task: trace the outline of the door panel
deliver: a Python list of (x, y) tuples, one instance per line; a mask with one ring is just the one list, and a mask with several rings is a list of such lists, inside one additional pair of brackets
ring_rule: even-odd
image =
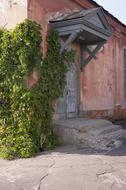
[(71, 112), (70, 113), (76, 112), (76, 94), (74, 89), (70, 89), (69, 87), (67, 95), (67, 113)]
[(68, 117), (67, 118), (71, 117), (75, 117), (77, 114), (77, 69), (75, 64), (72, 64), (70, 68), (70, 69), (67, 74), (66, 79), (67, 82), (66, 87), (64, 91), (64, 96), (58, 99), (60, 100), (57, 101), (56, 110), (56, 114), (58, 114), (60, 118), (64, 117)]
[(67, 113), (76, 113), (77, 111), (77, 73), (76, 66), (74, 63), (71, 67), (70, 71), (68, 71), (67, 76), (67, 98), (66, 96), (67, 104)]

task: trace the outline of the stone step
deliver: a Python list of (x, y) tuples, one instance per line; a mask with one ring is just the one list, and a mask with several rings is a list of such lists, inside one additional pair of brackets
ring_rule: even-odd
[(57, 127), (69, 128), (77, 130), (81, 131), (79, 132), (83, 131), (81, 132), (85, 131), (85, 132), (92, 129), (98, 129), (104, 126), (108, 125), (112, 125), (112, 122), (108, 121), (109, 120), (99, 119), (91, 119), (77, 118), (73, 118), (75, 119), (58, 120), (54, 121), (54, 126)]
[(65, 144), (72, 144), (83, 145), (87, 147), (88, 146), (97, 149), (106, 149), (106, 150), (115, 148), (118, 145), (116, 144), (121, 145), (125, 138), (126, 141), (126, 130), (121, 128), (121, 126), (117, 125), (113, 125), (110, 121), (99, 119), (85, 119), (75, 118), (77, 119), (72, 119), (55, 121), (54, 124), (54, 132), (59, 135), (59, 136)]
[(88, 133), (92, 135), (96, 135), (94, 136), (98, 135), (101, 135), (108, 134), (108, 133), (117, 131), (121, 129), (121, 126), (119, 125), (106, 125), (98, 129), (91, 130), (90, 129)]
[(112, 132), (109, 133), (104, 135), (100, 135), (99, 137), (95, 139), (94, 147), (96, 147), (98, 149), (102, 149), (106, 150), (104, 149), (108, 150), (107, 149), (111, 150), (112, 149), (117, 148), (123, 144), (124, 142), (124, 138), (126, 141), (126, 131), (125, 129), (122, 129)]
[(100, 135), (99, 138), (106, 139), (117, 139), (121, 137), (122, 135), (122, 137), (126, 137), (126, 130), (124, 129), (118, 129), (120, 130), (109, 132), (111, 133), (103, 134), (105, 135)]
[(94, 135), (88, 134), (85, 136), (84, 137), (82, 132), (77, 140), (76, 138), (76, 140), (82, 144), (86, 144), (86, 146), (88, 145), (93, 148), (105, 150), (116, 148), (118, 147), (126, 141), (126, 130), (124, 129), (118, 129), (118, 130), (107, 133), (103, 135), (104, 134), (100, 135)]

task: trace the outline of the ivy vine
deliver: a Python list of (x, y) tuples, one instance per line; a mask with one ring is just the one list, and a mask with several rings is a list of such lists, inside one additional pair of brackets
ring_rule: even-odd
[[(63, 94), (65, 83), (66, 75), (68, 68), (69, 63), (73, 61), (74, 57), (73, 51), (65, 51), (62, 53), (60, 53), (60, 40), (58, 32), (53, 30), (50, 30), (47, 35), (47, 53), (44, 59), (41, 52), (41, 45), (42, 41), (41, 32), (41, 27), (37, 23), (27, 19), (22, 23), (16, 26), (16, 28), (12, 31), (0, 30), (0, 153), (3, 158), (12, 159), (18, 157), (25, 158), (29, 157), (34, 156), (36, 152), (54, 147), (56, 146), (57, 142), (57, 137), (53, 134), (52, 121), (53, 114), (52, 103), (54, 101)], [(33, 73), (37, 73), (37, 82), (31, 86), (29, 86), (28, 81), (33, 74)]]

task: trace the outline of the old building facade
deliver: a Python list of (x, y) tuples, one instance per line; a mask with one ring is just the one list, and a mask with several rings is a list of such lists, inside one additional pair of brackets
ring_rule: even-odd
[[(0, 26), (2, 27), (13, 28), (18, 23), (27, 18), (37, 21), (42, 27), (43, 45), (42, 43), (43, 52), (46, 53), (46, 45), (45, 41), (47, 32), (51, 26), (60, 31), (62, 41), (67, 44), (68, 47), (72, 47), (76, 53), (76, 59), (67, 75), (67, 83), (64, 95), (57, 103), (55, 117), (77, 117), (82, 116), (105, 117), (125, 117), (126, 95), (126, 26), (119, 21), (119, 20), (102, 8), (92, 0), (57, 0), (53, 1), (49, 0), (1, 0), (0, 5), (0, 13), (1, 17)], [(69, 37), (71, 33), (74, 36)], [(69, 30), (69, 36), (67, 35)]]

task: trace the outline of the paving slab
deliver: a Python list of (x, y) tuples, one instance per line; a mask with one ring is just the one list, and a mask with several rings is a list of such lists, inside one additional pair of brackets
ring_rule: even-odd
[(45, 152), (33, 158), (25, 159), (19, 159), (12, 161), (7, 161), (0, 158), (0, 190), (126, 190), (126, 145), (109, 152), (104, 152), (100, 151), (98, 152), (92, 149), (87, 148), (83, 149), (73, 146), (64, 146), (48, 152)]

